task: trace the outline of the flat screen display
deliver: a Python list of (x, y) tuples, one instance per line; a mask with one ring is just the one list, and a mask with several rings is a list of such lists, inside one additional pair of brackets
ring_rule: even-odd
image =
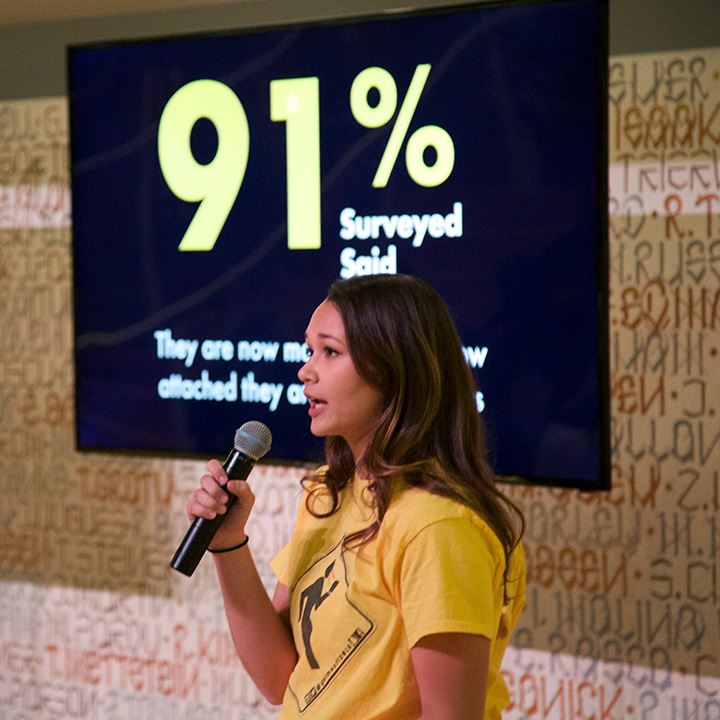
[(442, 10), (69, 48), (77, 415), (78, 449), (194, 456), (227, 454), (236, 428), (251, 419), (266, 423), (274, 437), (268, 461), (315, 461), (323, 443), (309, 433), (308, 408), (297, 373), (305, 358), (304, 333), (309, 318), (335, 278), (372, 273), (405, 273), (422, 277), (435, 287), (451, 309), (477, 383), (477, 406), (487, 428), (492, 463), (498, 473), (540, 483), (595, 488), (608, 486), (606, 147), (606, 3), (596, 0), (463, 5)]

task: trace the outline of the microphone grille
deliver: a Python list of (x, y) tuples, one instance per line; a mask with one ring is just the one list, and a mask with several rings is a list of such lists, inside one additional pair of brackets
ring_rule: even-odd
[(251, 421), (243, 424), (236, 432), (234, 443), (234, 448), (256, 460), (262, 457), (270, 450), (272, 442), (272, 436), (270, 431), (266, 425), (257, 421)]

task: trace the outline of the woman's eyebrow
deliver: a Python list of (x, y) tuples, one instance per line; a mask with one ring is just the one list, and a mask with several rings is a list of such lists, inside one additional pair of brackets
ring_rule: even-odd
[[(334, 340), (338, 342), (342, 342), (343, 341), (339, 338), (331, 334), (327, 333), (317, 333), (318, 337), (323, 340), (330, 339)], [(308, 337), (308, 333), (305, 333), (305, 340), (307, 341)]]

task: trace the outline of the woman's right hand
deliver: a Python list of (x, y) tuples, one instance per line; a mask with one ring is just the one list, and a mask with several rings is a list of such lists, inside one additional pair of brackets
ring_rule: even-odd
[[(212, 519), (219, 515), (227, 514), (211, 542), (210, 549), (221, 549), (239, 544), (245, 539), (245, 526), (253, 505), (255, 498), (246, 481), (228, 479), (222, 464), (214, 458), (207, 463), (207, 472), (200, 479), (200, 487), (196, 489), (186, 507), (188, 517), (191, 522), (197, 517)], [(226, 504), (231, 493), (238, 498), (228, 511)]]

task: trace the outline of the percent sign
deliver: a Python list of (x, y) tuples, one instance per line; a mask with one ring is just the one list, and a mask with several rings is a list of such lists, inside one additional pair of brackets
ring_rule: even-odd
[[(408, 138), (405, 155), (406, 167), (410, 176), (416, 184), (427, 187), (435, 187), (446, 181), (454, 168), (455, 152), (452, 137), (443, 129), (432, 124), (418, 129)], [(350, 92), (351, 111), (356, 120), (365, 127), (375, 128), (387, 124), (395, 114), (398, 99), (396, 82), (388, 70), (378, 67), (368, 67), (359, 73), (354, 80)], [(430, 64), (420, 64), (416, 68), (408, 90), (392, 129), (389, 139), (372, 183), (373, 187), (381, 188), (386, 186), (399, 154), (431, 69)], [(426, 164), (424, 156), (428, 146), (435, 149), (435, 162), (430, 165)], [(375, 107), (368, 103), (368, 93), (373, 87), (380, 97)]]

